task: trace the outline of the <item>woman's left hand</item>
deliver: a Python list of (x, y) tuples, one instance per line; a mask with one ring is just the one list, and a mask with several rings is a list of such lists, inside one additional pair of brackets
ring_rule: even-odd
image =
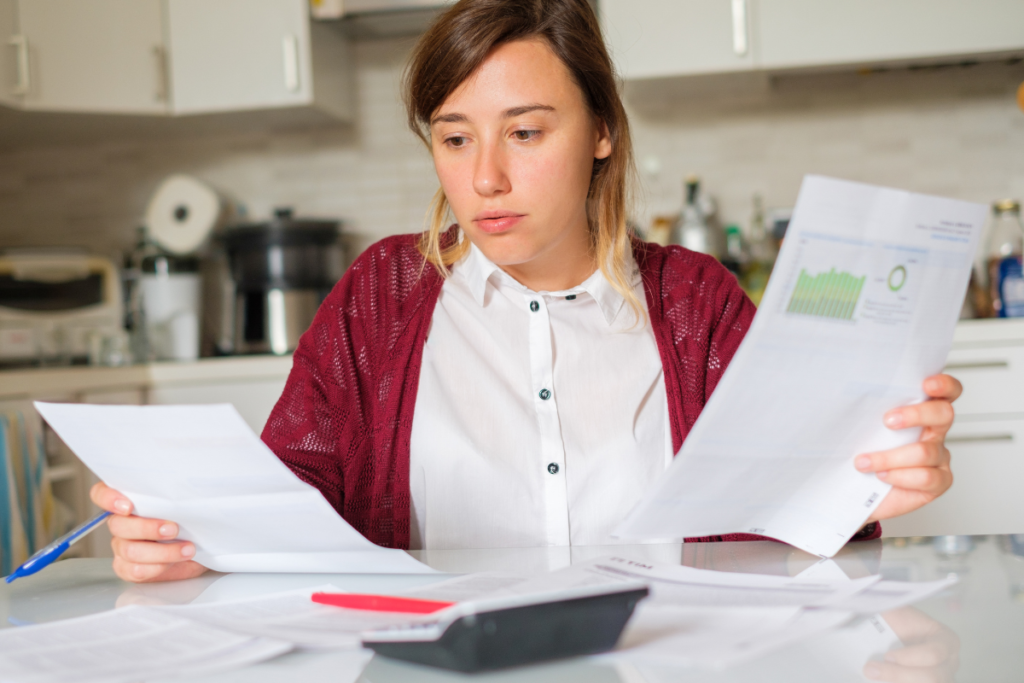
[(926, 378), (922, 388), (931, 399), (922, 403), (894, 409), (884, 415), (884, 425), (893, 430), (915, 427), (923, 427), (920, 440), (915, 443), (884, 451), (859, 455), (855, 460), (855, 467), (862, 472), (873, 472), (882, 481), (890, 483), (893, 487), (868, 521), (872, 522), (902, 515), (922, 507), (944, 493), (952, 485), (953, 477), (950, 467), (950, 454), (943, 441), (955, 418), (952, 404), (962, 393), (962, 384), (950, 375), (941, 374)]

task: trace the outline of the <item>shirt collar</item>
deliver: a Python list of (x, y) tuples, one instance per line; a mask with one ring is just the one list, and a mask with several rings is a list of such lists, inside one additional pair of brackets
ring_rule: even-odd
[[(528, 296), (538, 294), (551, 297), (563, 297), (587, 293), (595, 300), (607, 324), (611, 325), (625, 302), (624, 298), (611, 284), (599, 269), (580, 285), (567, 290), (555, 292), (535, 292), (522, 285), (506, 274), (495, 264), (488, 259), (475, 245), (471, 244), (468, 254), (459, 265), (474, 300), (480, 305), (484, 305), (487, 285), (494, 278), (500, 278), (515, 289)], [(628, 253), (628, 267), (635, 274), (636, 269), (632, 254)]]

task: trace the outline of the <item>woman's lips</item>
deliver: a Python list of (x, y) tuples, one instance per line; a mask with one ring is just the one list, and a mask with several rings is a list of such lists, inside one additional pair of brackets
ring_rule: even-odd
[(493, 234), (504, 232), (510, 229), (521, 221), (526, 216), (518, 214), (501, 214), (492, 216), (484, 215), (477, 217), (474, 221), (479, 228), (486, 233)]

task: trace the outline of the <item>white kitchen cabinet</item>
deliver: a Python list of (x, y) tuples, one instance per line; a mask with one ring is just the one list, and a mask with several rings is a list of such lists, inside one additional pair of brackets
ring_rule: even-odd
[(972, 56), (1024, 49), (1024, 2), (1017, 0), (861, 0), (855, 2), (841, 2), (833, 0), (756, 0), (759, 4), (756, 37), (759, 50), (759, 66), (766, 68), (813, 67), (829, 65), (896, 62), (941, 57)]
[(19, 47), (17, 23), (17, 0), (0, 0), (0, 46), (0, 104), (13, 105), (18, 104), (19, 98), (17, 92), (19, 83), (23, 75), (19, 73), (21, 64), (20, 59), (24, 57), (24, 51)]
[(305, 2), (273, 0), (169, 0), (167, 22), (174, 112), (181, 114), (297, 105), (311, 98), (311, 74), (309, 24)]
[(772, 72), (798, 68), (840, 68), (853, 66), (897, 64), (1024, 53), (1024, 2), (1017, 0), (866, 0), (851, 2), (830, 0), (600, 0), (603, 31), (621, 76), (627, 79), (702, 75), (730, 72), (759, 71)]
[(3, 102), (28, 110), (125, 114), (176, 115), (267, 109), (314, 109), (338, 119), (351, 119), (351, 59), (348, 39), (332, 26), (310, 26), (307, 0), (12, 0), (0, 0), (13, 6), (15, 11), (5, 13), (6, 5), (0, 4), (0, 35), (13, 42), (3, 54)]
[(753, 51), (750, 42), (751, 18), (747, 10), (749, 0), (638, 0), (602, 0), (600, 4), (602, 27), (612, 55), (621, 76), (629, 79), (751, 70), (754, 66)]
[(27, 75), (16, 76), (15, 95), (20, 93), (20, 103), (25, 109), (55, 111), (139, 113), (161, 113), (167, 110), (168, 102), (164, 68), (161, 0), (20, 0), (17, 4), (17, 31), (12, 46), (19, 69), (27, 69)]
[(947, 445), (951, 453), (954, 484), (943, 496), (917, 511), (882, 523), (884, 536), (978, 535), (1024, 533), (1024, 423), (1024, 419), (999, 421), (958, 421), (947, 437)]
[(954, 405), (957, 415), (954, 425), (946, 439), (951, 454), (954, 483), (950, 490), (937, 500), (910, 514), (882, 522), (884, 536), (919, 536), (1024, 533), (1024, 496), (1020, 493), (1024, 478), (1024, 320), (979, 320), (961, 322), (957, 328), (945, 371), (959, 379), (964, 387), (963, 395)]
[(257, 435), (261, 433), (272, 410), (283, 391), (286, 379), (284, 376), (275, 378), (211, 382), (197, 382), (177, 384), (161, 384), (149, 390), (147, 403), (155, 405), (197, 405), (231, 403), (241, 416)]

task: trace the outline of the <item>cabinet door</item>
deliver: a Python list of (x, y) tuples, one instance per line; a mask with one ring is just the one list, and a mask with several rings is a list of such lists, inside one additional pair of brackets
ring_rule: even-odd
[(747, 70), (753, 67), (753, 46), (749, 41), (751, 21), (747, 0), (602, 0), (600, 7), (604, 34), (621, 77), (630, 79), (699, 74)]
[[(28, 88), (21, 100), (25, 109), (106, 113), (159, 113), (167, 111), (161, 9), (161, 0), (18, 0), (18, 37), (25, 42), (24, 55), (28, 60)], [(7, 51), (15, 52), (15, 47), (4, 47)]]
[(289, 106), (310, 103), (312, 90), (307, 0), (166, 0), (174, 113), (185, 114)]
[(16, 43), (18, 34), (17, 25), (17, 0), (0, 0), (0, 47), (0, 104), (19, 105), (21, 101), (19, 82), (23, 76), (20, 72), (20, 60), (24, 58), (24, 53)]
[(793, 67), (895, 61), (933, 57), (979, 54), (1024, 49), (1024, 2), (1016, 0), (860, 0), (853, 2), (830, 0), (758, 0), (757, 41), (761, 66), (767, 68)]
[(1024, 481), (1024, 420), (957, 422), (946, 439), (951, 453), (954, 484), (946, 494), (917, 511), (882, 523), (884, 536), (972, 535), (1024, 533), (1024, 496), (1021, 492)]
[(1013, 346), (1008, 345), (988, 348), (953, 349), (949, 355), (944, 371), (960, 380), (964, 389), (962, 396), (954, 403), (957, 416), (1004, 416), (1013, 413), (1024, 413), (1024, 393), (1020, 389), (1024, 384), (1024, 345)]
[(260, 434), (273, 408), (282, 394), (286, 380), (286, 375), (279, 378), (269, 378), (247, 381), (225, 381), (214, 383), (176, 384), (157, 385), (149, 390), (148, 403), (156, 405), (183, 405), (231, 403), (256, 434)]

